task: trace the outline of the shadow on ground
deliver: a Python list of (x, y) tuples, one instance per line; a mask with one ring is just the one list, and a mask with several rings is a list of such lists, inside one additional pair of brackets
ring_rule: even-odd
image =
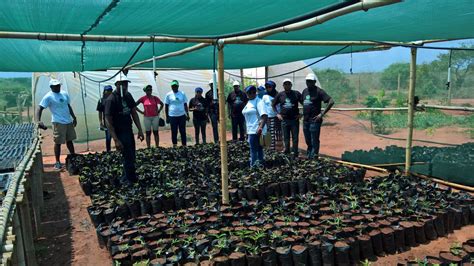
[(44, 193), (44, 207), (41, 213), (41, 222), (40, 231), (35, 243), (36, 255), (39, 265), (71, 265), (72, 257), (72, 231), (71, 220), (68, 203), (63, 185), (60, 179), (60, 172), (53, 171), (53, 165), (44, 164), (45, 171), (43, 177), (43, 189), (48, 193)]

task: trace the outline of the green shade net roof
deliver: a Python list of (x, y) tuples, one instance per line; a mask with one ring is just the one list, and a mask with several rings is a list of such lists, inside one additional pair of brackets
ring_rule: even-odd
[[(24, 0), (1, 3), (0, 31), (64, 33), (72, 34), (137, 36), (160, 35), (212, 36), (249, 30), (285, 20), (343, 2), (342, 0), (295, 1), (283, 0), (229, 0), (225, 1), (211, 0), (166, 1), (162, 0), (129, 0), (111, 1), (83, 0), (72, 1), (56, 0)], [(414, 41), (421, 40), (474, 38), (474, 0), (406, 0), (400, 3), (373, 9), (366, 12), (360, 11), (339, 17), (320, 25), (294, 32), (276, 34), (267, 38), (275, 40), (337, 40)], [(100, 70), (124, 66), (140, 43), (48, 41), (13, 39), (0, 39), (0, 71), (79, 71)], [(342, 47), (312, 46), (266, 46), (238, 44), (225, 45), (225, 67), (229, 69), (255, 67), (323, 56), (331, 53)], [(184, 55), (157, 61), (157, 68), (209, 69), (213, 67), (213, 47), (208, 47)], [(155, 43), (155, 56), (183, 49), (196, 43)], [(152, 57), (152, 43), (145, 43), (130, 63), (138, 62)], [(371, 47), (353, 46), (353, 51), (363, 50)], [(152, 68), (152, 63), (139, 65), (140, 68)], [(342, 52), (351, 52), (348, 48)]]

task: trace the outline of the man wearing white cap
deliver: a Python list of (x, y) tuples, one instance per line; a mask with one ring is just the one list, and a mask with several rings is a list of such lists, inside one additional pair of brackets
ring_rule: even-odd
[(234, 91), (230, 92), (226, 100), (228, 105), (229, 115), (230, 120), (231, 118), (232, 132), (232, 139), (237, 141), (238, 137), (238, 129), (240, 132), (240, 136), (239, 140), (244, 142), (245, 138), (245, 116), (241, 113), (248, 101), (248, 97), (240, 88), (240, 84), (238, 81), (234, 81), (233, 84)]
[[(307, 146), (307, 157), (310, 159), (318, 157), (320, 144), (320, 131), (324, 115), (331, 109), (334, 104), (333, 100), (324, 90), (317, 86), (317, 79), (315, 74), (311, 73), (306, 76), (306, 82), (307, 88), (304, 89), (302, 93), (303, 103), (303, 112), (304, 116), (303, 129), (305, 139)], [(323, 112), (321, 110), (322, 102), (325, 102), (327, 105)]]
[(209, 84), (210, 90), (205, 94), (205, 98), (208, 104), (208, 114), (211, 124), (213, 131), (214, 144), (219, 142), (218, 128), (219, 114), (219, 110), (218, 99), (214, 100), (213, 93), (213, 79), (209, 79)]
[(290, 151), (290, 134), (292, 141), (292, 151), (294, 158), (298, 157), (299, 150), (298, 149), (299, 127), (299, 122), (300, 116), (299, 112), (298, 103), (302, 103), (301, 93), (295, 90), (292, 90), (292, 81), (289, 79), (285, 79), (283, 82), (284, 91), (280, 92), (276, 95), (274, 100), (272, 106), (275, 112), (277, 112), (277, 116), (282, 122), (282, 129), (284, 145), (284, 152), (289, 155)]
[(121, 179), (121, 183), (128, 185), (138, 180), (136, 175), (135, 160), (136, 155), (134, 135), (132, 127), (132, 119), (138, 129), (138, 139), (143, 142), (144, 136), (136, 108), (136, 103), (132, 96), (128, 91), (128, 85), (131, 81), (124, 75), (120, 74), (116, 77), (115, 84), (116, 88), (108, 98), (106, 98), (104, 111), (107, 127), (115, 143), (117, 150), (121, 151), (123, 159), (123, 175)]
[(77, 123), (76, 117), (70, 104), (70, 99), (68, 94), (61, 90), (61, 83), (56, 79), (51, 79), (49, 83), (51, 90), (43, 98), (40, 103), (36, 113), (36, 120), (39, 128), (47, 129), (41, 120), (42, 111), (49, 107), (52, 115), (54, 146), (54, 150), (56, 162), (54, 166), (55, 170), (59, 170), (63, 167), (60, 162), (61, 145), (66, 144), (70, 154), (75, 154), (74, 146), (72, 141), (76, 139), (75, 127)]

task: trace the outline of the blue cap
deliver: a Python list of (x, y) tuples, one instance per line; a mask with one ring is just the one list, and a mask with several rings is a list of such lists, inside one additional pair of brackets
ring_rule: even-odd
[(274, 88), (276, 87), (276, 83), (271, 80), (268, 80), (265, 84), (265, 86), (272, 86), (270, 87)]
[(112, 91), (113, 89), (111, 85), (107, 85), (104, 87), (104, 91)]
[(265, 91), (266, 90), (265, 87), (261, 86), (260, 85), (257, 89), (259, 90), (257, 91)]
[(203, 91), (204, 90), (200, 87), (196, 87), (198, 88), (195, 88), (195, 92), (198, 93), (198, 92), (202, 93)]
[(256, 91), (257, 89), (254, 85), (250, 85), (245, 88), (245, 92), (248, 92), (253, 89), (254, 90)]

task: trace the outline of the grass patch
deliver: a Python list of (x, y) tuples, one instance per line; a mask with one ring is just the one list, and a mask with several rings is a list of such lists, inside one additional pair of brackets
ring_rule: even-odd
[[(474, 128), (474, 115), (458, 116), (446, 114), (438, 110), (426, 110), (428, 111), (415, 113), (414, 124), (415, 129), (432, 131), (437, 128), (456, 125), (465, 128)], [(396, 129), (407, 128), (407, 111), (404, 112), (400, 112), (385, 114), (387, 113), (373, 112), (372, 116), (370, 112), (362, 112), (357, 115), (358, 119), (370, 120), (373, 126), (374, 132), (382, 134), (387, 134)]]

